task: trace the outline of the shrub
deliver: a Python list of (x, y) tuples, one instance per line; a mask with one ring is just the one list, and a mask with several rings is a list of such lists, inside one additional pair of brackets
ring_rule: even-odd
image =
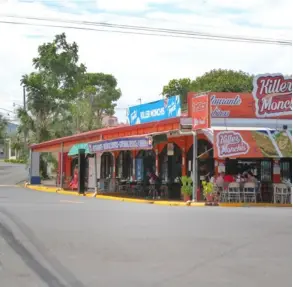
[(25, 164), (26, 163), (25, 160), (21, 159), (5, 159), (4, 162), (9, 163), (21, 164)]

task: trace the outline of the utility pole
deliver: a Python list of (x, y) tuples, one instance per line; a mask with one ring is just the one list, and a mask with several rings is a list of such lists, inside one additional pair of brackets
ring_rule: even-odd
[[(26, 89), (24, 85), (23, 87), (23, 108), (25, 112), (26, 110)], [(27, 147), (27, 130), (25, 126), (24, 131), (24, 150), (26, 153)]]

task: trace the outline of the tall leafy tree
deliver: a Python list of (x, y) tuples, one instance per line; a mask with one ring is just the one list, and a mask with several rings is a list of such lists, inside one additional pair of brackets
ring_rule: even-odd
[(104, 115), (113, 115), (117, 100), (121, 97), (121, 90), (117, 86), (117, 81), (115, 77), (110, 74), (98, 73), (87, 73), (85, 76), (84, 87), (82, 91), (82, 95), (71, 105), (71, 109), (77, 131), (79, 132), (86, 131), (102, 127), (102, 120)]
[[(69, 109), (70, 101), (75, 100), (79, 95), (83, 87), (84, 79), (84, 75), (86, 68), (83, 64), (79, 64), (78, 47), (76, 43), (68, 43), (65, 34), (55, 35), (54, 41), (40, 45), (38, 49), (38, 56), (33, 59), (33, 66), (36, 71), (22, 77), (21, 84), (26, 87), (27, 95), (27, 111), (20, 109), (18, 112), (22, 130), (28, 130), (30, 135), (33, 136), (33, 141), (37, 143), (58, 136), (66, 135), (70, 133), (67, 129), (62, 126), (69, 119), (67, 110)], [(63, 133), (59, 133), (62, 129)]]
[(183, 108), (186, 106), (187, 100), (187, 94), (189, 91), (200, 92), (210, 91), (215, 92), (251, 92), (253, 87), (252, 88), (253, 75), (240, 71), (227, 70), (223, 69), (215, 69), (208, 72), (203, 75), (198, 77), (194, 81), (188, 78), (178, 79), (174, 79), (170, 81), (167, 85), (163, 87), (163, 95), (167, 96), (180, 95)]
[(3, 115), (0, 114), (0, 139), (3, 139), (4, 138), (4, 134), (8, 123), (6, 119), (5, 119)]
[(60, 100), (74, 99), (82, 88), (84, 75), (86, 68), (84, 64), (79, 64), (78, 45), (74, 42), (68, 44), (65, 33), (59, 35), (56, 35), (54, 40), (51, 42), (42, 44), (38, 49), (38, 57), (33, 59), (33, 65), (39, 72), (43, 72), (46, 76), (46, 81), (49, 86), (54, 89), (56, 94), (54, 96)]
[(162, 93), (164, 96), (171, 97), (171, 96), (180, 95), (182, 107), (184, 108), (186, 106), (187, 102), (187, 94), (192, 88), (192, 83), (191, 79), (187, 78), (184, 78), (180, 79), (176, 79), (170, 80), (168, 84), (163, 87), (163, 89)]
[(85, 131), (101, 127), (103, 114), (111, 115), (114, 113), (115, 103), (121, 96), (121, 92), (117, 85), (117, 81), (114, 76), (108, 74), (98, 73), (86, 73), (86, 69), (85, 65), (79, 63), (78, 48), (77, 44), (68, 42), (65, 34), (55, 35), (54, 41), (40, 45), (38, 49), (38, 56), (33, 59), (33, 65), (35, 71), (22, 77), (21, 84), (26, 87), (27, 95), (27, 110), (21, 109), (18, 110), (18, 117), (20, 120), (19, 132), (28, 131), (29, 135), (29, 142), (38, 143), (50, 139), (69, 135), (73, 133)]
[(242, 71), (237, 71), (229, 70), (220, 69), (214, 70), (208, 72), (201, 76), (196, 78), (192, 83), (192, 90), (200, 92), (204, 91), (221, 92), (238, 92), (236, 93), (245, 92), (251, 92), (253, 87), (253, 76), (249, 74)]

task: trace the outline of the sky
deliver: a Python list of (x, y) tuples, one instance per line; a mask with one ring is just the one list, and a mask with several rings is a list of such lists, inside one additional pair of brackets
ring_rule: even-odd
[[(116, 114), (120, 121), (126, 121), (126, 110), (128, 106), (137, 105), (140, 99), (145, 103), (160, 99), (163, 86), (172, 79), (188, 77), (193, 79), (213, 69), (233, 69), (255, 74), (268, 73), (292, 74), (292, 46), (285, 46), (229, 42), (126, 34), (34, 26), (16, 25), (0, 23), (0, 111), (6, 114), (4, 109), (14, 111), (13, 102), (20, 106), (23, 100), (20, 82), (22, 75), (33, 71), (32, 58), (36, 56), (38, 46), (53, 39), (54, 35), (65, 32), (69, 42), (75, 41), (79, 47), (80, 62), (86, 64), (88, 72), (98, 72), (109, 73), (115, 76), (122, 91), (122, 96), (117, 105)], [(21, 20), (7, 16), (50, 18), (55, 20), (54, 24), (59, 25), (58, 20), (70, 20), (104, 22), (115, 24), (135, 25), (221, 34), (274, 39), (292, 39), (291, 11), (293, 0), (128, 0), (40, 0), (0, 0), (0, 21), (41, 23), (34, 20)]]

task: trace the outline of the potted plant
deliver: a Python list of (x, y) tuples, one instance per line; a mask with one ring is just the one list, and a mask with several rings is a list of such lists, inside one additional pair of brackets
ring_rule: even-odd
[(186, 176), (182, 176), (180, 179), (182, 184), (181, 191), (181, 192), (183, 195), (184, 202), (185, 201), (190, 201), (192, 193), (192, 179), (190, 177)]
[(203, 191), (204, 198), (205, 198), (207, 202), (213, 202), (214, 200), (214, 196), (213, 191), (214, 193), (214, 188), (213, 183), (205, 181), (202, 181)]

